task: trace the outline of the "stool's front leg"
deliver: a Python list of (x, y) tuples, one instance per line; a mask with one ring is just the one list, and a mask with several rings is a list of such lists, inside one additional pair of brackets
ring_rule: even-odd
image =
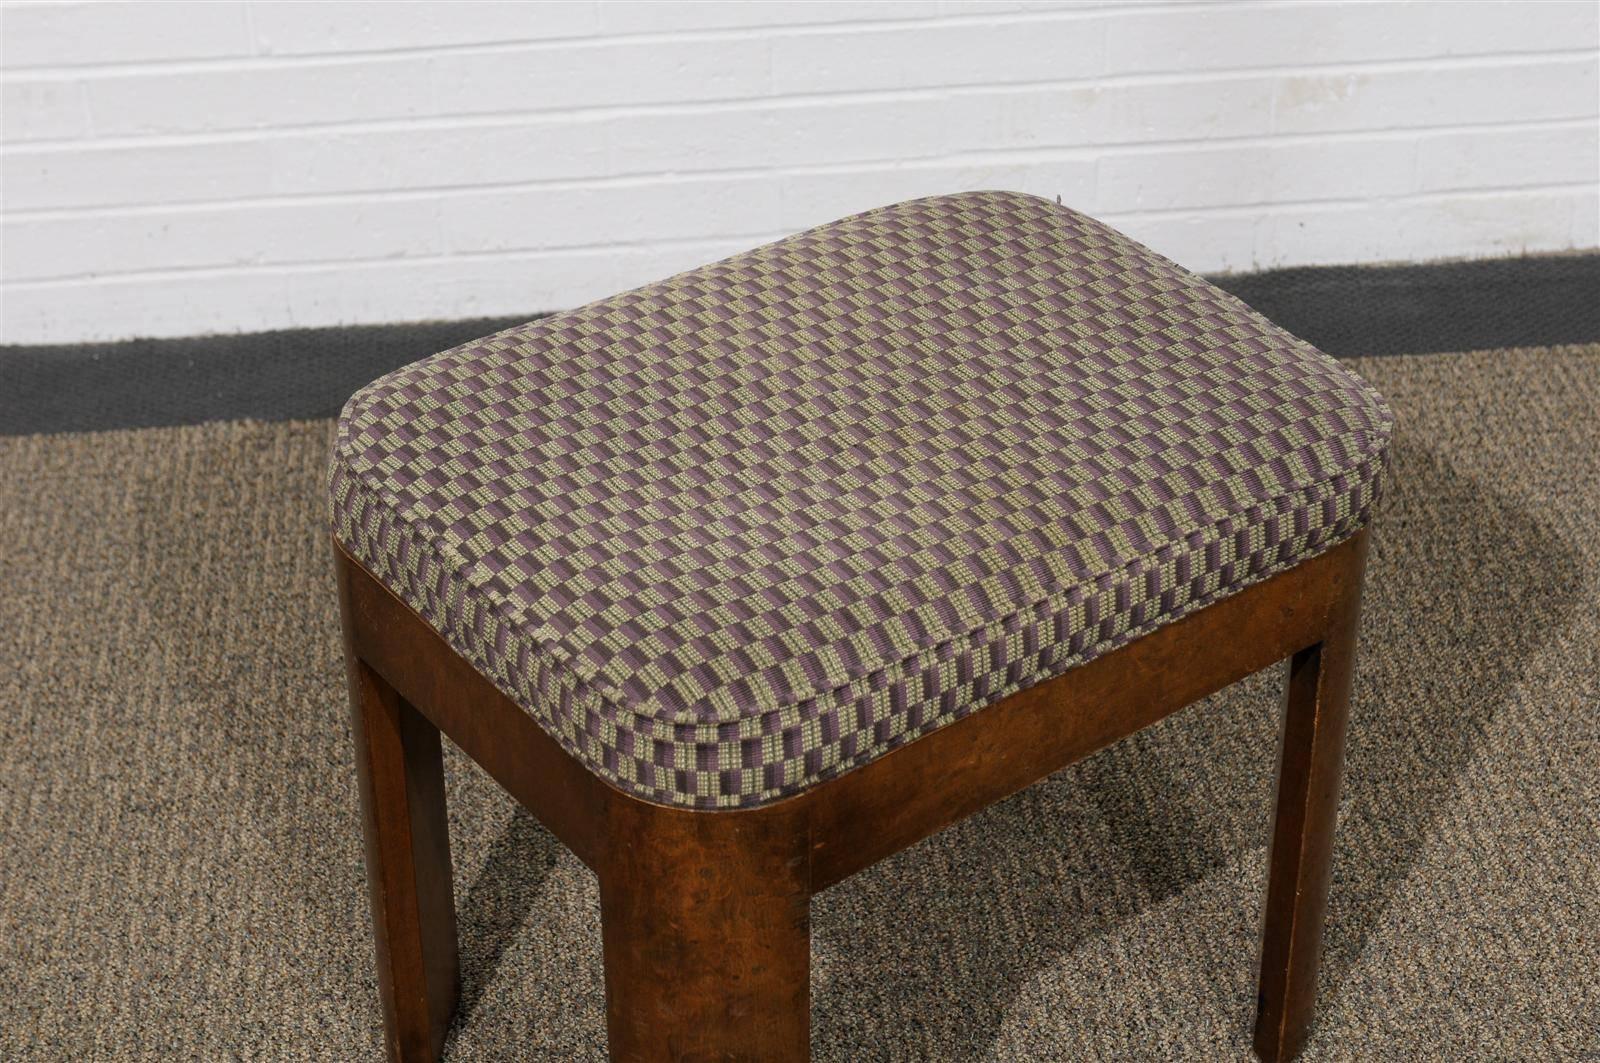
[(460, 993), (455, 917), (448, 846), (440, 738), (438, 730), (361, 660), (350, 656), (349, 665), (357, 772), (365, 832), (369, 883), (388, 1056), (394, 1061), (437, 1060)]
[(633, 801), (614, 809), (607, 839), (608, 855), (599, 868), (610, 1058), (628, 1063), (671, 1061), (805, 1061), (809, 1048), (809, 858), (807, 837), (796, 816), (765, 811), (681, 812)]
[(1261, 946), (1260, 975), (1254, 1045), (1259, 1056), (1268, 1062), (1293, 1059), (1304, 1045), (1311, 1028), (1330, 877), (1333, 839), (1341, 777), (1355, 650), (1366, 533), (1362, 532), (1328, 632), (1321, 643), (1294, 655), (1290, 660)]

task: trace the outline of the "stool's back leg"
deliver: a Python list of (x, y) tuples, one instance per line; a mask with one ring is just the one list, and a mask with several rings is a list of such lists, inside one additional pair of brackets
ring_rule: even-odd
[(1311, 1026), (1331, 869), (1332, 846), (1342, 770), (1365, 547), (1364, 531), (1342, 596), (1323, 641), (1290, 659), (1263, 925), (1254, 1047), (1263, 1061), (1292, 1060), (1303, 1046)]
[(365, 832), (368, 873), (388, 1055), (394, 1060), (430, 1060), (438, 1058), (458, 999), (459, 973), (439, 731), (363, 662), (351, 656), (349, 663), (355, 756)]

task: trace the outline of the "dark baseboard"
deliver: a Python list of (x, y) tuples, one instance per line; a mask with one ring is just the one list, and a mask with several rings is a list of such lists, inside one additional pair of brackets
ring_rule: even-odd
[(1284, 328), (1338, 357), (1450, 352), (1600, 341), (1600, 252), (1581, 253), (1417, 265), (1306, 267), (1210, 278)]
[[(0, 435), (142, 427), (249, 418), (268, 420), (331, 417), (357, 388), (392, 369), (536, 316), (532, 315), (431, 323), (286, 330), (251, 334), (50, 346), (0, 346)], [(1284, 327), (1336, 356), (1418, 353), (1600, 341), (1600, 252), (1454, 263), (1369, 267), (1310, 267), (1211, 278)]]
[(0, 435), (147, 427), (241, 419), (276, 420), (332, 417), (355, 390), (395, 368), (529, 319), (524, 317), (392, 325), (327, 327), (176, 339), (150, 339), (54, 346), (0, 346)]

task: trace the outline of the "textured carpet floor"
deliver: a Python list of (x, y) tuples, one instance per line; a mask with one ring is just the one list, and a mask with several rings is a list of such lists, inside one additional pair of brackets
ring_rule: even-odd
[[(0, 1059), (344, 1059), (376, 1056), (380, 1034), (321, 490), (329, 423), (234, 424), (0, 439)], [(1357, 361), (1398, 412), (1394, 486), (1375, 537), (1317, 1031), (1307, 1059), (1582, 1059), (1600, 1053), (1600, 346)], [(818, 1060), (1240, 1059), (1246, 1053), (1280, 671), (1230, 689), (820, 896), (815, 903), (813, 1042)], [(455, 1059), (601, 1059), (604, 1042), (597, 898), (592, 876), (454, 750), (447, 755), (465, 993), (452, 1044)]]

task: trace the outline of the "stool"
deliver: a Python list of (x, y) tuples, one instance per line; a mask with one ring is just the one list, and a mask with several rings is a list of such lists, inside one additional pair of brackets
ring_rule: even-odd
[(1380, 397), (1346, 369), (1209, 284), (1098, 222), (1030, 195), (987, 192), (924, 199), (867, 212), (663, 281), (466, 344), (385, 376), (350, 399), (338, 426), (329, 484), (385, 1029), (392, 1059), (429, 1060), (440, 1054), (459, 989), (439, 732), (446, 733), (599, 877), (609, 1045), (613, 1060), (806, 1060), (809, 1051), (809, 897), (873, 863), (1236, 680), (1287, 657), (1289, 666), (1260, 958), (1255, 1048), (1267, 1060), (1293, 1057), (1311, 1025), (1367, 537), (1393, 421)]

